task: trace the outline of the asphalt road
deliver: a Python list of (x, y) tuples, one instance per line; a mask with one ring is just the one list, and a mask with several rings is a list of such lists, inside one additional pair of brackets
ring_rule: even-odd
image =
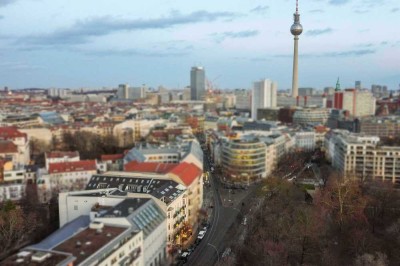
[(214, 208), (209, 229), (203, 239), (191, 255), (186, 265), (213, 265), (223, 253), (225, 247), (222, 246), (225, 235), (231, 225), (235, 220), (238, 213), (237, 211), (231, 208), (227, 208), (222, 206), (222, 202), (216, 189), (218, 185), (215, 178), (213, 176), (212, 181), (212, 188), (214, 192), (214, 202)]
[[(214, 196), (214, 207), (210, 222), (210, 226), (205, 236), (188, 259), (187, 265), (214, 265), (222, 254), (224, 250), (223, 240), (227, 231), (235, 220), (239, 212), (235, 209), (223, 206), (217, 189), (222, 189), (218, 187), (218, 183), (215, 177), (211, 174), (210, 176), (211, 186)], [(205, 155), (204, 166), (205, 171), (209, 169), (209, 164)]]

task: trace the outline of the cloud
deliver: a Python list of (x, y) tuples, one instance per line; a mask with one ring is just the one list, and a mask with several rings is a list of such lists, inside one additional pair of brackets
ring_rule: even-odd
[[(300, 54), (300, 57), (307, 58), (313, 58), (334, 57), (358, 57), (371, 54), (375, 54), (377, 50), (371, 49), (360, 49), (358, 50), (352, 50), (336, 52), (328, 52), (317, 54)], [(289, 58), (293, 57), (293, 54), (280, 54), (278, 55), (274, 55), (271, 57), (278, 58)]]
[(176, 50), (168, 49), (167, 47), (166, 51), (158, 50), (142, 50), (132, 49), (120, 50), (112, 49), (92, 51), (82, 51), (84, 54), (89, 55), (103, 57), (111, 57), (109, 56), (116, 57), (114, 56), (125, 57), (135, 56), (146, 57), (158, 57), (156, 58), (165, 57), (173, 57), (187, 55), (192, 48), (192, 47), (187, 46), (189, 47), (185, 47), (181, 50)]
[(14, 3), (18, 1), (19, 0), (0, 0), (0, 7), (6, 6)]
[(2, 15), (0, 15), (0, 20), (4, 19), (4, 16)]
[(28, 44), (42, 46), (53, 46), (68, 45), (83, 44), (89, 42), (91, 38), (103, 36), (116, 32), (125, 31), (131, 31), (146, 30), (171, 28), (175, 26), (206, 22), (210, 22), (222, 19), (231, 19), (237, 17), (238, 14), (227, 12), (210, 12), (202, 10), (186, 14), (182, 14), (176, 11), (171, 12), (169, 16), (152, 19), (144, 19), (120, 20), (109, 17), (98, 17), (77, 22), (72, 26), (68, 28), (60, 29), (51, 33), (32, 36), (26, 36), (18, 40), (17, 43), (22, 44)]
[(349, 0), (330, 0), (329, 3), (329, 4), (334, 5), (342, 5), (347, 3), (351, 1)]
[(218, 33), (210, 34), (215, 37), (216, 42), (221, 42), (226, 39), (229, 38), (234, 39), (247, 38), (257, 36), (259, 33), (259, 31), (255, 30), (244, 30), (246, 31), (232, 32), (233, 31), (227, 32)]
[(353, 50), (338, 52), (331, 52), (325, 53), (321, 56), (324, 57), (349, 57), (347, 56), (355, 57), (362, 56), (370, 54), (375, 54), (376, 52), (376, 50), (370, 49), (363, 49), (359, 50)]
[(394, 8), (390, 11), (393, 13), (398, 12), (400, 9), (400, 8)]
[(270, 7), (265, 5), (266, 6), (262, 6), (260, 5), (250, 10), (251, 13), (265, 14), (268, 11)]
[(306, 32), (306, 35), (311, 36), (317, 36), (325, 34), (332, 33), (333, 31), (334, 30), (330, 28), (327, 28), (323, 29), (318, 29), (310, 30)]
[(385, 4), (385, 0), (363, 0), (362, 2), (362, 6), (369, 8), (372, 8), (377, 6), (381, 6)]
[(36, 70), (43, 69), (43, 67), (41, 66), (36, 65), (32, 65), (22, 62), (4, 62), (0, 63), (0, 69), (4, 71), (23, 71)]

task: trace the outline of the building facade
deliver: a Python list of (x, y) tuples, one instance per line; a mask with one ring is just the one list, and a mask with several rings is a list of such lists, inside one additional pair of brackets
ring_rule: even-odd
[(255, 120), (257, 119), (257, 113), (258, 109), (262, 109), (266, 108), (275, 107), (277, 106), (277, 91), (278, 87), (277, 83), (267, 79), (253, 83), (252, 98), (252, 105), (251, 111), (252, 115), (252, 119)]
[(380, 143), (380, 138), (375, 136), (368, 136), (361, 134), (351, 134), (347, 131), (338, 131), (326, 139), (325, 145), (329, 154), (328, 158), (331, 158), (333, 167), (340, 171), (344, 176), (356, 177), (368, 180), (369, 179), (378, 179), (394, 183), (400, 186), (400, 147), (396, 146), (382, 146)]
[(190, 84), (191, 92), (191, 100), (199, 101), (205, 99), (206, 90), (205, 71), (203, 67), (192, 67), (190, 75), (191, 86)]
[(373, 117), (369, 118), (361, 119), (360, 124), (360, 133), (365, 133), (363, 134), (369, 135), (378, 136), (382, 138), (393, 138), (400, 135), (400, 116), (387, 116), (385, 117)]
[(221, 158), (223, 176), (226, 183), (243, 183), (248, 184), (258, 179), (266, 177), (266, 144), (257, 139), (247, 140), (241, 139), (237, 139), (225, 143), (222, 147)]

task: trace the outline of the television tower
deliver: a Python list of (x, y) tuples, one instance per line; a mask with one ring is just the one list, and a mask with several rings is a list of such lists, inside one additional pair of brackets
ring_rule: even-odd
[(294, 35), (294, 51), (293, 66), (293, 70), (292, 91), (292, 96), (293, 98), (297, 98), (298, 94), (298, 48), (299, 34), (300, 36), (303, 31), (303, 27), (300, 23), (300, 15), (298, 9), (298, 0), (296, 0), (296, 11), (294, 14), (294, 23), (291, 27), (290, 31), (291, 31), (292, 35)]

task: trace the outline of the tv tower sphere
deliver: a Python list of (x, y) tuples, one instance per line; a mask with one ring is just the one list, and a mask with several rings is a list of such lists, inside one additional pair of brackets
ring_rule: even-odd
[(294, 21), (293, 25), (292, 25), (290, 30), (292, 34), (292, 35), (297, 36), (301, 35), (302, 31), (303, 33), (303, 28), (301, 24), (300, 23), (300, 15), (298, 9), (298, 0), (296, 2), (296, 13), (294, 13)]

